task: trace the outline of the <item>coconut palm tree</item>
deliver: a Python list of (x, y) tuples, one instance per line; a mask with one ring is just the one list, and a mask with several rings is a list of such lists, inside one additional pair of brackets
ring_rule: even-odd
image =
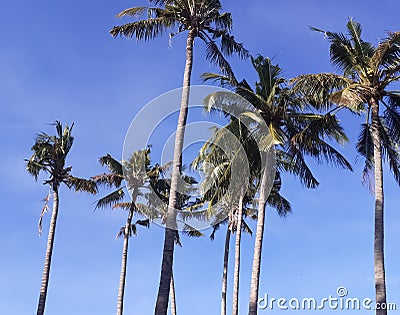
[[(319, 163), (326, 162), (347, 169), (352, 170), (351, 164), (328, 142), (332, 141), (342, 144), (348, 140), (336, 117), (330, 113), (319, 113), (319, 108), (305, 107), (303, 103), (286, 84), (286, 80), (282, 76), (282, 69), (277, 65), (273, 65), (270, 59), (259, 56), (252, 59), (252, 65), (258, 75), (258, 80), (252, 88), (245, 79), (239, 82), (223, 75), (210, 73), (203, 74), (203, 79), (217, 81), (224, 86), (233, 88), (235, 92), (244, 98), (254, 106), (257, 113), (249, 112), (247, 108), (242, 109), (240, 116), (253, 119), (255, 123), (259, 122), (258, 114), (262, 117), (261, 125), (265, 123), (275, 148), (276, 155), (277, 171), (286, 172), (293, 174), (308, 188), (315, 188), (320, 184), (312, 173), (305, 160), (306, 156), (312, 157)], [(268, 183), (270, 174), (265, 166), (260, 172), (257, 224), (251, 282), (249, 308), (249, 315), (257, 314), (257, 306), (263, 237), (264, 233), (265, 209), (269, 193)], [(213, 101), (212, 106), (224, 107), (223, 94), (221, 100), (217, 96), (208, 99)], [(266, 133), (265, 126), (257, 132)]]
[(44, 199), (45, 203), (39, 221), (39, 234), (42, 230), (42, 222), (44, 214), (50, 209), (48, 205), (52, 193), (53, 201), (52, 214), (50, 223), (41, 287), (37, 311), (37, 315), (44, 315), (48, 286), (55, 234), (57, 219), (59, 208), (59, 187), (64, 183), (68, 188), (72, 188), (76, 191), (83, 191), (95, 194), (97, 190), (96, 184), (93, 181), (75, 177), (71, 174), (72, 166), (66, 167), (66, 159), (75, 139), (70, 132), (72, 132), (73, 124), (69, 127), (67, 124), (63, 129), (61, 122), (57, 121), (54, 124), (56, 131), (56, 135), (52, 136), (43, 132), (37, 135), (35, 142), (31, 149), (33, 153), (29, 160), (26, 160), (26, 169), (29, 174), (33, 175), (37, 182), (40, 173), (45, 173), (50, 176), (43, 183), (50, 186), (50, 194)]
[[(391, 90), (392, 84), (400, 80), (400, 32), (391, 33), (375, 47), (370, 43), (363, 40), (361, 36), (362, 30), (361, 25), (350, 18), (347, 24), (347, 34), (325, 31), (315, 28), (313, 30), (324, 33), (330, 44), (330, 59), (332, 64), (337, 67), (341, 74), (327, 73), (302, 75), (293, 80), (294, 88), (302, 94), (311, 104), (337, 112), (344, 108), (357, 113), (365, 113), (365, 121), (361, 126), (361, 130), (356, 147), (357, 151), (365, 160), (365, 164), (363, 172), (363, 183), (371, 186), (370, 177), (373, 172), (375, 199), (374, 261), (376, 302), (382, 305), (386, 304), (386, 289), (384, 255), (384, 199), (382, 161), (387, 161), (397, 183), (400, 184), (400, 115), (399, 111), (400, 103), (400, 92)], [(378, 309), (375, 313), (381, 315), (387, 314), (387, 309)]]
[[(230, 123), (222, 129), (216, 129), (212, 137), (203, 146), (200, 150), (198, 155), (192, 163), (192, 168), (201, 170), (205, 175), (203, 182), (203, 187), (205, 187), (204, 200), (209, 202), (209, 207), (215, 206), (220, 199), (224, 200), (220, 204), (221, 207), (215, 216), (214, 223), (212, 223), (213, 231), (210, 238), (214, 239), (215, 233), (219, 229), (221, 224), (227, 224), (227, 227), (225, 239), (223, 273), (222, 282), (221, 315), (226, 315), (226, 300), (228, 267), (229, 247), (231, 233), (238, 230), (238, 221), (243, 226), (242, 230), (248, 233), (252, 234), (250, 227), (237, 215), (233, 202), (232, 191), (228, 190), (229, 185), (232, 162), (228, 160), (227, 154), (221, 147), (231, 147), (220, 143), (225, 139), (224, 134), (227, 130), (238, 137), (246, 151), (252, 173), (251, 178), (259, 177), (260, 169), (258, 151), (254, 152), (255, 144), (253, 140), (249, 135), (249, 131), (240, 123), (238, 119), (231, 119)], [(268, 204), (277, 209), (279, 215), (286, 216), (291, 210), (290, 203), (283, 197), (279, 193), (281, 186), (280, 172), (276, 172), (276, 176), (272, 190), (267, 200)], [(240, 261), (240, 238), (236, 232), (235, 255), (235, 271), (234, 282), (233, 313), (237, 314), (238, 308), (239, 277)], [(248, 216), (257, 219), (257, 211), (252, 208), (255, 201), (255, 194), (257, 189), (254, 185), (255, 181), (250, 181), (251, 185), (244, 199), (244, 217)]]
[[(225, 244), (224, 262), (222, 288), (221, 313), (226, 311), (227, 271), (228, 266), (229, 244), (231, 233), (236, 233), (235, 244), (234, 287), (233, 308), (235, 313), (237, 312), (239, 289), (240, 253), (241, 234), (242, 230), (251, 234), (251, 230), (243, 219), (248, 211), (248, 202), (252, 200), (249, 196), (250, 190), (246, 191), (245, 182), (243, 187), (232, 187), (231, 169), (236, 160), (244, 157), (239, 153), (233, 151), (240, 151), (239, 147), (229, 146), (231, 138), (227, 135), (231, 134), (243, 140), (249, 132), (244, 129), (239, 131), (241, 127), (239, 121), (233, 119), (228, 125), (219, 130), (215, 129), (212, 138), (204, 144), (197, 157), (192, 163), (192, 168), (202, 171), (205, 175), (202, 185), (203, 194), (202, 203), (208, 203), (208, 217), (214, 217), (212, 225), (214, 229), (210, 239), (213, 239), (216, 231), (220, 226), (221, 223), (228, 223)], [(256, 170), (258, 166), (252, 165), (249, 170)], [(230, 147), (232, 152), (226, 152)], [(215, 210), (216, 205), (219, 209)]]
[[(221, 13), (222, 6), (219, 0), (149, 0), (155, 7), (136, 7), (127, 9), (119, 13), (117, 17), (132, 16), (136, 21), (119, 26), (115, 26), (110, 32), (112, 36), (122, 35), (129, 38), (133, 37), (139, 40), (150, 40), (162, 34), (169, 29), (175, 29), (175, 32), (170, 34), (171, 37), (183, 32), (187, 32), (186, 47), (186, 56), (181, 105), (177, 126), (172, 171), (171, 188), (172, 192), (168, 201), (169, 209), (166, 224), (164, 246), (160, 280), (155, 312), (156, 315), (166, 315), (167, 311), (169, 291), (173, 260), (174, 245), (176, 222), (177, 197), (181, 168), (182, 170), (181, 159), (188, 108), (191, 76), (193, 61), (193, 47), (195, 39), (199, 38), (206, 46), (206, 59), (219, 67), (224, 74), (232, 75), (232, 71), (224, 55), (236, 54), (242, 57), (247, 57), (247, 53), (242, 44), (237, 43), (231, 35), (232, 19), (230, 13)], [(147, 15), (147, 19), (142, 19), (143, 14)]]
[[(134, 214), (138, 212), (137, 204), (137, 198), (142, 194), (142, 190), (147, 180), (151, 170), (150, 161), (150, 149), (147, 149), (134, 152), (129, 160), (121, 163), (108, 154), (99, 159), (100, 164), (108, 167), (110, 173), (106, 173), (92, 177), (93, 181), (100, 185), (108, 187), (115, 187), (116, 190), (98, 200), (96, 204), (96, 208), (103, 208), (108, 207), (128, 209), (128, 216), (125, 224), (118, 233), (116, 237), (123, 237), (124, 241), (123, 245), (120, 278), (117, 301), (117, 315), (123, 315), (123, 309), (127, 268), (128, 248), (130, 237), (137, 234), (137, 226), (141, 225), (148, 228), (150, 224), (150, 219), (143, 220), (139, 219), (134, 223), (132, 222)], [(123, 186), (124, 172), (124, 167), (125, 169), (127, 187), (131, 194), (131, 201), (123, 204), (122, 201), (125, 197), (125, 191), (126, 186)]]

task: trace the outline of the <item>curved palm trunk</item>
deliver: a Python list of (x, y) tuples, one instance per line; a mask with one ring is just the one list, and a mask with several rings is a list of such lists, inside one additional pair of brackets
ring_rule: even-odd
[(175, 289), (174, 282), (174, 278), (172, 273), (171, 277), (170, 286), (170, 293), (171, 311), (171, 315), (177, 315), (176, 302)]
[[(374, 145), (374, 167), (375, 189), (375, 219), (374, 242), (374, 267), (375, 281), (376, 303), (386, 306), (386, 290), (385, 275), (384, 252), (384, 200), (383, 183), (382, 160), (381, 142), (379, 132), (379, 107), (378, 103), (375, 99), (371, 99), (370, 104), (372, 108), (372, 134)], [(376, 310), (377, 315), (387, 315), (387, 309)]]
[(125, 288), (126, 276), (127, 264), (128, 244), (129, 246), (130, 229), (131, 225), (133, 216), (133, 202), (132, 205), (129, 211), (128, 217), (126, 223), (124, 233), (124, 241), (122, 253), (122, 257), (120, 277), (119, 287), (118, 291), (117, 308), (117, 315), (122, 315), (123, 313), (123, 308)]
[(193, 60), (193, 47), (195, 35), (194, 31), (189, 31), (186, 46), (186, 63), (184, 73), (182, 96), (181, 104), (176, 133), (171, 181), (171, 184), (166, 223), (161, 273), (157, 299), (155, 309), (155, 315), (167, 315), (169, 293), (172, 270), (174, 250), (174, 246), (176, 231), (176, 220), (177, 194), (179, 186), (180, 175), (182, 166), (181, 158), (183, 146), (185, 127), (187, 118), (190, 92), (190, 82)]
[(231, 232), (229, 226), (228, 227), (226, 232), (225, 245), (224, 252), (223, 269), (222, 290), (221, 311), (221, 315), (226, 315), (227, 309), (226, 311), (227, 301), (227, 286), (228, 268), (229, 256), (230, 244), (230, 240)]
[(45, 257), (43, 273), (40, 294), (37, 311), (37, 315), (43, 315), (44, 313), (45, 306), (49, 279), (51, 263), (54, 241), (55, 233), (58, 213), (59, 203), (58, 186), (54, 184), (52, 188), (53, 188), (53, 206), (52, 213), (49, 230), (47, 245)]
[(265, 207), (267, 199), (267, 184), (268, 178), (267, 169), (265, 166), (263, 173), (260, 189), (260, 194), (258, 206), (257, 223), (256, 235), (254, 249), (254, 253), (252, 270), (251, 283), (250, 293), (249, 308), (249, 315), (257, 315), (258, 307), (259, 282), (261, 263), (261, 259), (263, 240), (265, 220)]
[(234, 275), (233, 298), (232, 311), (232, 315), (238, 315), (239, 303), (239, 286), (240, 264), (240, 249), (241, 235), (242, 227), (243, 205), (243, 194), (239, 198), (238, 210), (237, 219), (237, 224), (235, 244), (235, 256)]

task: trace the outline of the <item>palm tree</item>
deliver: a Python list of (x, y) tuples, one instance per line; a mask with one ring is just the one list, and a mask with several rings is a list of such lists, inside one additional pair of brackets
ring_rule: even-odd
[[(117, 302), (117, 315), (123, 315), (123, 310), (127, 265), (128, 246), (130, 237), (137, 234), (137, 226), (140, 225), (148, 228), (150, 224), (150, 219), (138, 220), (132, 224), (134, 213), (138, 212), (137, 205), (137, 198), (142, 194), (142, 190), (152, 169), (150, 165), (150, 149), (146, 149), (134, 152), (129, 160), (121, 163), (108, 154), (100, 158), (99, 161), (102, 166), (106, 165), (109, 170), (109, 174), (103, 174), (92, 177), (93, 181), (100, 185), (108, 187), (115, 187), (116, 190), (98, 200), (96, 204), (96, 208), (112, 207), (115, 208), (123, 208), (128, 210), (128, 214), (126, 222), (117, 235), (124, 238), (119, 286)], [(125, 169), (127, 187), (131, 194), (131, 201), (126, 203), (121, 203), (125, 196), (124, 188), (127, 188), (121, 184), (124, 178), (124, 167)]]
[[(216, 230), (219, 229), (221, 223), (228, 223), (225, 242), (224, 261), (222, 287), (221, 314), (226, 314), (227, 271), (228, 267), (229, 245), (231, 233), (236, 233), (235, 244), (235, 248), (233, 312), (237, 314), (239, 291), (240, 251), (241, 236), (242, 230), (251, 233), (251, 230), (243, 220), (248, 211), (247, 205), (251, 198), (246, 197), (250, 191), (246, 189), (246, 183), (239, 184), (237, 187), (229, 187), (232, 183), (231, 173), (232, 167), (236, 159), (243, 159), (241, 148), (229, 145), (231, 140), (229, 134), (233, 134), (242, 140), (248, 133), (241, 125), (238, 120), (233, 119), (228, 125), (221, 129), (216, 129), (211, 139), (204, 144), (197, 157), (192, 163), (192, 168), (202, 171), (205, 175), (202, 185), (203, 194), (202, 203), (208, 203), (208, 216), (213, 218), (213, 232), (210, 239), (214, 239)], [(256, 170), (257, 166), (252, 164), (251, 170)], [(220, 209), (215, 209), (216, 205)]]
[[(181, 106), (177, 126), (173, 159), (171, 188), (172, 192), (168, 202), (169, 208), (166, 223), (164, 246), (160, 280), (155, 311), (155, 315), (166, 315), (167, 310), (173, 259), (176, 220), (177, 198), (176, 194), (179, 190), (179, 182), (182, 165), (181, 159), (188, 108), (193, 57), (193, 47), (195, 38), (199, 38), (206, 44), (206, 59), (217, 65), (225, 74), (231, 75), (232, 71), (224, 55), (237, 54), (241, 57), (247, 57), (247, 53), (242, 44), (237, 43), (231, 35), (232, 19), (230, 13), (221, 13), (222, 6), (219, 0), (149, 0), (156, 7), (136, 7), (127, 9), (119, 13), (117, 17), (131, 16), (136, 19), (134, 22), (114, 27), (110, 32), (112, 36), (122, 35), (129, 38), (134, 37), (138, 40), (150, 40), (162, 34), (170, 28), (176, 28), (177, 32), (171, 33), (171, 37), (183, 32), (187, 31), (185, 68), (184, 73)], [(142, 19), (141, 16), (147, 12), (147, 19)], [(220, 46), (216, 43), (220, 39)]]
[[(295, 175), (308, 188), (315, 188), (320, 184), (313, 175), (305, 160), (306, 155), (315, 158), (318, 163), (326, 162), (352, 171), (351, 165), (339, 152), (330, 145), (329, 140), (342, 144), (348, 140), (335, 116), (330, 113), (323, 114), (311, 107), (305, 108), (303, 102), (287, 87), (285, 79), (281, 76), (282, 70), (278, 65), (273, 65), (270, 59), (259, 56), (252, 59), (252, 64), (258, 75), (258, 80), (253, 88), (244, 80), (238, 82), (229, 77), (217, 74), (207, 73), (202, 76), (206, 80), (212, 80), (234, 89), (236, 93), (243, 97), (254, 106), (256, 112), (246, 112), (247, 108), (243, 108), (240, 116), (252, 119), (256, 122), (260, 122), (255, 114), (259, 114), (263, 118), (260, 126), (256, 132), (265, 133), (265, 123), (275, 147), (277, 170), (281, 172), (287, 172)], [(264, 233), (265, 207), (270, 193), (268, 185), (270, 174), (265, 166), (260, 172), (257, 224), (251, 282), (249, 308), (249, 315), (257, 314), (257, 307), (262, 247)], [(224, 103), (223, 99), (218, 101), (212, 106), (218, 106), (218, 102)]]
[(64, 129), (59, 121), (54, 122), (56, 129), (56, 135), (51, 136), (43, 132), (37, 135), (35, 142), (31, 149), (33, 153), (29, 160), (26, 160), (26, 169), (29, 174), (33, 175), (36, 182), (41, 172), (49, 174), (49, 178), (44, 181), (44, 184), (50, 186), (50, 193), (45, 199), (45, 203), (39, 221), (39, 233), (41, 233), (43, 216), (49, 209), (48, 203), (51, 197), (51, 191), (53, 198), (53, 205), (44, 264), (43, 274), (37, 311), (37, 315), (43, 315), (46, 301), (53, 249), (57, 219), (59, 207), (59, 188), (61, 184), (65, 184), (69, 188), (73, 188), (77, 191), (85, 191), (93, 194), (97, 192), (96, 184), (93, 181), (75, 177), (71, 175), (72, 167), (65, 166), (67, 156), (73, 144), (74, 138), (71, 133), (72, 131), (73, 123), (70, 128), (67, 124)]
[[(226, 315), (226, 300), (229, 247), (231, 232), (236, 233), (235, 248), (235, 255), (233, 297), (233, 314), (238, 314), (240, 257), (240, 249), (241, 231), (252, 234), (251, 229), (242, 218), (249, 216), (255, 219), (257, 218), (256, 212), (252, 207), (255, 201), (255, 194), (257, 190), (254, 179), (260, 174), (260, 167), (259, 152), (253, 150), (256, 146), (247, 128), (237, 119), (232, 117), (230, 123), (223, 128), (214, 130), (214, 134), (203, 146), (200, 150), (198, 155), (192, 163), (192, 167), (202, 171), (205, 175), (202, 183), (203, 189), (203, 202), (209, 202), (208, 209), (213, 211), (215, 217), (212, 224), (213, 231), (210, 237), (214, 239), (215, 233), (219, 229), (221, 224), (227, 224), (227, 229), (225, 238), (223, 271), (222, 284), (221, 315)], [(246, 158), (249, 162), (251, 173), (249, 179), (249, 187), (242, 201), (234, 202), (236, 191), (228, 189), (232, 180), (231, 175), (234, 159), (238, 159), (241, 155), (234, 151), (240, 151), (241, 145), (246, 152)], [(277, 171), (274, 187), (268, 199), (268, 203), (277, 209), (279, 214), (283, 216), (291, 211), (290, 203), (279, 194), (280, 186), (280, 175)], [(233, 134), (240, 142), (239, 146), (232, 146), (232, 140), (229, 134)], [(221, 208), (217, 212), (213, 207), (217, 205)], [(229, 152), (229, 148), (233, 148), (233, 152)], [(228, 158), (232, 155), (232, 159)]]
[[(391, 85), (400, 79), (400, 32), (391, 33), (375, 47), (361, 38), (362, 29), (359, 23), (349, 18), (347, 25), (348, 34), (325, 31), (315, 28), (311, 29), (324, 33), (330, 43), (330, 62), (340, 70), (342, 74), (327, 73), (303, 75), (293, 79), (294, 88), (298, 91), (311, 103), (322, 108), (330, 108), (332, 103), (337, 105), (331, 111), (338, 111), (345, 108), (357, 113), (361, 112), (365, 113), (366, 119), (362, 125), (356, 148), (358, 153), (365, 158), (365, 166), (363, 172), (363, 183), (370, 184), (369, 175), (374, 172), (375, 212), (374, 253), (374, 265), (376, 301), (382, 305), (386, 304), (386, 293), (384, 251), (384, 197), (382, 163), (384, 158), (388, 163), (397, 183), (400, 184), (400, 115), (399, 111), (400, 101), (400, 92), (390, 90)], [(387, 314), (386, 309), (376, 310), (376, 314), (382, 315)]]

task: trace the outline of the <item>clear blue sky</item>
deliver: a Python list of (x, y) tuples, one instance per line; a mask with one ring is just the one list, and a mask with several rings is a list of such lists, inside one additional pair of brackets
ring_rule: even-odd
[[(119, 22), (113, 16), (124, 8), (147, 3), (143, 1), (16, 1), (3, 3), (0, 21), (2, 42), (0, 53), (0, 123), (2, 159), (0, 174), (2, 181), (1, 197), (0, 244), (0, 302), (2, 314), (13, 315), (33, 314), (36, 309), (41, 279), (49, 216), (45, 216), (44, 233), (40, 238), (37, 232), (37, 222), (42, 205), (40, 201), (49, 190), (25, 173), (23, 159), (29, 157), (35, 134), (40, 131), (54, 132), (47, 124), (57, 119), (65, 123), (75, 122), (74, 134), (76, 138), (69, 160), (75, 175), (87, 177), (105, 171), (98, 165), (97, 158), (108, 152), (117, 158), (121, 157), (124, 137), (131, 121), (141, 107), (156, 96), (181, 85), (184, 62), (184, 37), (176, 38), (169, 49), (167, 35), (144, 45), (121, 38), (113, 39), (107, 32)], [(284, 220), (268, 208), (260, 291), (275, 297), (322, 297), (334, 295), (338, 286), (345, 285), (351, 297), (374, 298), (373, 275), (373, 197), (361, 184), (361, 161), (351, 173), (312, 164), (322, 185), (316, 190), (306, 191), (291, 177), (284, 177), (283, 193), (291, 202), (295, 213)], [(364, 38), (374, 43), (385, 36), (385, 30), (400, 30), (398, 15), (400, 5), (397, 0), (367, 1), (275, 1), (253, 0), (245, 4), (241, 1), (223, 1), (224, 9), (233, 13), (235, 39), (243, 41), (250, 52), (272, 57), (283, 68), (288, 78), (307, 72), (333, 71), (329, 63), (328, 44), (320, 35), (308, 30), (309, 25), (336, 31), (344, 30), (348, 17), (353, 17), (364, 25)], [(120, 267), (121, 240), (115, 240), (116, 233), (125, 220), (125, 212), (103, 210), (93, 212), (95, 197), (77, 194), (62, 189), (60, 209), (46, 310), (46, 314), (111, 315), (115, 309)], [(176, 249), (174, 265), (178, 311), (181, 315), (215, 314), (219, 313), (223, 240), (222, 230), (213, 243), (206, 237), (197, 240), (183, 239), (183, 247)], [(154, 225), (150, 230), (139, 230), (139, 237), (132, 239), (130, 248), (125, 309), (127, 314), (152, 314), (158, 285), (163, 237), (163, 230)], [(386, 214), (386, 256), (388, 301), (400, 303), (400, 198), (399, 189), (385, 170)], [(243, 251), (241, 287), (241, 314), (246, 314), (253, 239), (246, 234), (243, 239)], [(355, 162), (354, 145), (360, 122), (357, 117), (344, 115), (342, 119), (351, 139), (343, 151), (350, 161)], [(199, 74), (214, 69), (205, 63), (200, 42), (196, 44), (193, 83), (200, 83)], [(246, 76), (251, 83), (255, 78), (248, 61), (233, 60), (232, 65), (239, 78)]]

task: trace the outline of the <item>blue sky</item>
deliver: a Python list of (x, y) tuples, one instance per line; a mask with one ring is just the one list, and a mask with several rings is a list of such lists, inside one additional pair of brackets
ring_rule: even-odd
[[(45, 219), (43, 236), (38, 236), (37, 223), (42, 205), (40, 201), (49, 191), (26, 174), (23, 159), (29, 157), (35, 134), (41, 131), (54, 132), (48, 124), (57, 119), (65, 123), (75, 122), (75, 143), (68, 159), (75, 175), (88, 177), (104, 171), (97, 163), (98, 158), (107, 152), (120, 158), (125, 134), (133, 118), (142, 106), (162, 93), (181, 86), (184, 63), (184, 37), (175, 38), (171, 49), (168, 44), (168, 35), (146, 44), (110, 37), (107, 31), (120, 22), (113, 16), (124, 8), (147, 3), (143, 1), (48, 1), (34, 2), (16, 0), (3, 7), (0, 21), (2, 41), (0, 52), (0, 128), (2, 143), (2, 165), (0, 169), (2, 210), (0, 246), (2, 253), (0, 264), (0, 302), (3, 314), (16, 315), (33, 313), (36, 308), (41, 279), (49, 215)], [(361, 184), (361, 162), (356, 164), (354, 174), (311, 163), (322, 185), (316, 190), (307, 191), (291, 177), (284, 177), (283, 193), (291, 202), (295, 213), (283, 220), (271, 209), (267, 209), (266, 232), (260, 291), (276, 297), (325, 297), (336, 292), (338, 286), (345, 285), (351, 297), (374, 298), (373, 279), (373, 197)], [(223, 1), (224, 10), (232, 12), (234, 20), (234, 35), (253, 53), (272, 57), (283, 68), (288, 78), (304, 73), (334, 70), (329, 64), (328, 43), (319, 35), (308, 30), (309, 25), (336, 31), (344, 30), (348, 17), (353, 17), (364, 25), (364, 38), (374, 43), (385, 36), (385, 30), (399, 31), (398, 18), (400, 5), (396, 0), (371, 1), (272, 1), (254, 0), (249, 3)], [(100, 315), (114, 313), (120, 267), (121, 240), (115, 240), (115, 235), (124, 222), (126, 213), (109, 210), (94, 210), (95, 197), (77, 194), (62, 189), (58, 224), (46, 312), (52, 314)], [(222, 230), (213, 243), (206, 237), (195, 240), (184, 238), (182, 248), (177, 248), (174, 267), (179, 314), (215, 314), (219, 313), (223, 238)], [(150, 230), (139, 231), (139, 237), (132, 239), (130, 249), (125, 309), (127, 314), (152, 314), (157, 292), (164, 230), (154, 225)], [(400, 303), (400, 245), (399, 189), (386, 169), (385, 173), (386, 211), (386, 256), (388, 301)], [(246, 313), (252, 253), (253, 238), (245, 235), (242, 244), (241, 314)], [(344, 114), (341, 118), (351, 140), (342, 150), (351, 162), (355, 161), (354, 145), (360, 121), (355, 117)], [(200, 83), (199, 74), (214, 69), (205, 63), (200, 41), (196, 44), (193, 84)], [(232, 65), (239, 78), (246, 76), (251, 83), (255, 78), (248, 61), (233, 60)]]

